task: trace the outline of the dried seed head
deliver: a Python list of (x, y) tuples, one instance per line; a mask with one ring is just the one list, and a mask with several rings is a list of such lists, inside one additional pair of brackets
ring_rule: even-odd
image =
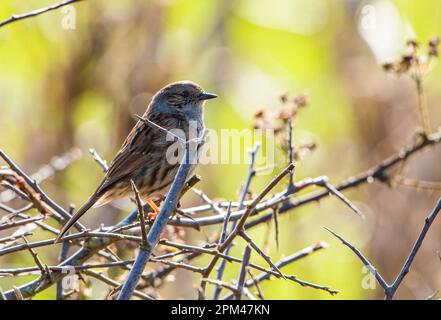
[(286, 94), (284, 94), (280, 96), (280, 99), (283, 104), (287, 103), (288, 99), (288, 95)]
[(384, 63), (382, 66), (385, 72), (393, 72), (395, 71), (394, 64), (392, 63)]
[(298, 109), (304, 107), (308, 105), (307, 96), (302, 94), (297, 96), (293, 98), (286, 95), (283, 95), (281, 99), (284, 104), (283, 107), (278, 116), (279, 119), (286, 123), (291, 118), (296, 115)]
[(429, 48), (428, 55), (433, 57), (437, 57), (438, 55), (438, 47), (440, 42), (440, 38), (438, 36), (434, 36), (429, 42)]
[(414, 50), (416, 50), (419, 46), (419, 44), (417, 40), (415, 39), (409, 39), (406, 44)]
[(284, 122), (288, 121), (289, 119), (293, 117), (294, 114), (292, 109), (290, 108), (283, 108), (279, 113), (278, 118)]
[(411, 54), (407, 54), (402, 57), (395, 69), (396, 69), (396, 72), (400, 74), (400, 73), (404, 73), (408, 71), (412, 65), (412, 62), (415, 61), (415, 56), (412, 52)]
[(267, 113), (267, 110), (264, 108), (260, 108), (262, 109), (258, 109), (254, 114), (254, 118), (258, 118), (257, 119), (261, 118), (265, 118)]
[(294, 152), (294, 159), (296, 160), (300, 160), (311, 153), (317, 148), (317, 144), (315, 142), (311, 141), (312, 142), (308, 142), (301, 145), (295, 150), (293, 150)]
[(249, 189), (246, 194), (246, 195), (245, 199), (248, 200), (252, 200), (254, 198), (253, 195), (253, 190)]
[(294, 102), (297, 107), (299, 108), (307, 106), (309, 104), (308, 101), (308, 97), (306, 95), (302, 94), (303, 95), (298, 95), (298, 96), (294, 98)]
[(317, 146), (316, 142), (310, 141), (312, 142), (308, 142), (302, 145), (301, 147), (312, 151), (316, 149), (317, 147)]

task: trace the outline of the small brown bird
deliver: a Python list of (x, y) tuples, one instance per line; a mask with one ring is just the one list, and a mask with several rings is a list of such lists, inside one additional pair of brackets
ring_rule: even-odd
[[(57, 243), (63, 236), (75, 223), (78, 219), (92, 207), (96, 207), (117, 199), (132, 195), (131, 180), (133, 180), (139, 190), (140, 195), (158, 214), (159, 210), (151, 199), (167, 191), (173, 181), (179, 167), (179, 161), (170, 161), (169, 148), (175, 141), (167, 138), (167, 133), (164, 129), (171, 131), (179, 130), (186, 135), (184, 139), (188, 139), (192, 130), (200, 134), (204, 131), (203, 108), (205, 100), (216, 98), (217, 95), (204, 92), (200, 86), (190, 81), (181, 81), (167, 85), (154, 95), (142, 118), (136, 124), (129, 134), (116, 156), (109, 166), (108, 170), (101, 183), (85, 204), (69, 219), (56, 238)], [(202, 138), (198, 143), (198, 148), (204, 143)], [(191, 168), (194, 170), (196, 163)]]

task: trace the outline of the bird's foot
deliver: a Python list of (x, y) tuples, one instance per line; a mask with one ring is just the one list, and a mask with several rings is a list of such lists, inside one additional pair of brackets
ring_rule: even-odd
[(153, 221), (159, 213), (160, 211), (159, 207), (157, 206), (153, 200), (149, 198), (149, 199), (146, 200), (146, 202), (153, 210), (153, 212), (149, 212), (147, 215), (150, 220)]

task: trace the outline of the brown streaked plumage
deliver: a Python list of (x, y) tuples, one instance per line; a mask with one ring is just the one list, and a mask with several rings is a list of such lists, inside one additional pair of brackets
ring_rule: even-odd
[[(99, 206), (120, 198), (126, 197), (132, 194), (131, 179), (135, 182), (141, 196), (145, 199), (153, 197), (167, 191), (173, 181), (179, 167), (176, 157), (171, 157), (168, 153), (169, 147), (177, 141), (167, 138), (167, 133), (148, 122), (139, 120), (129, 134), (119, 151), (110, 165), (108, 170), (101, 183), (87, 201), (70, 219), (64, 226), (57, 237), (56, 242), (60, 240), (67, 231), (74, 225), (77, 220), (93, 206)], [(169, 131), (180, 130), (181, 134), (185, 134), (185, 139), (194, 137), (189, 137), (190, 131), (190, 126), (196, 130), (198, 135), (204, 131), (203, 110), (204, 101), (217, 97), (213, 94), (205, 93), (200, 86), (190, 81), (181, 81), (169, 84), (155, 94), (143, 117)]]

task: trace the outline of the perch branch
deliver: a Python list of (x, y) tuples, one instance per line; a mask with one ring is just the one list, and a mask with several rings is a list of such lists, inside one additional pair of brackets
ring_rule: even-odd
[(163, 206), (148, 234), (147, 239), (147, 244), (145, 248), (141, 247), (140, 251), (131, 270), (130, 271), (118, 297), (118, 300), (128, 300), (134, 291), (144, 269), (154, 248), (158, 242), (161, 233), (167, 224), (170, 217), (176, 208), (179, 196), (185, 184), (190, 169), (192, 157), (190, 155), (190, 146), (186, 146), (185, 151), (185, 155), (165, 200)]

